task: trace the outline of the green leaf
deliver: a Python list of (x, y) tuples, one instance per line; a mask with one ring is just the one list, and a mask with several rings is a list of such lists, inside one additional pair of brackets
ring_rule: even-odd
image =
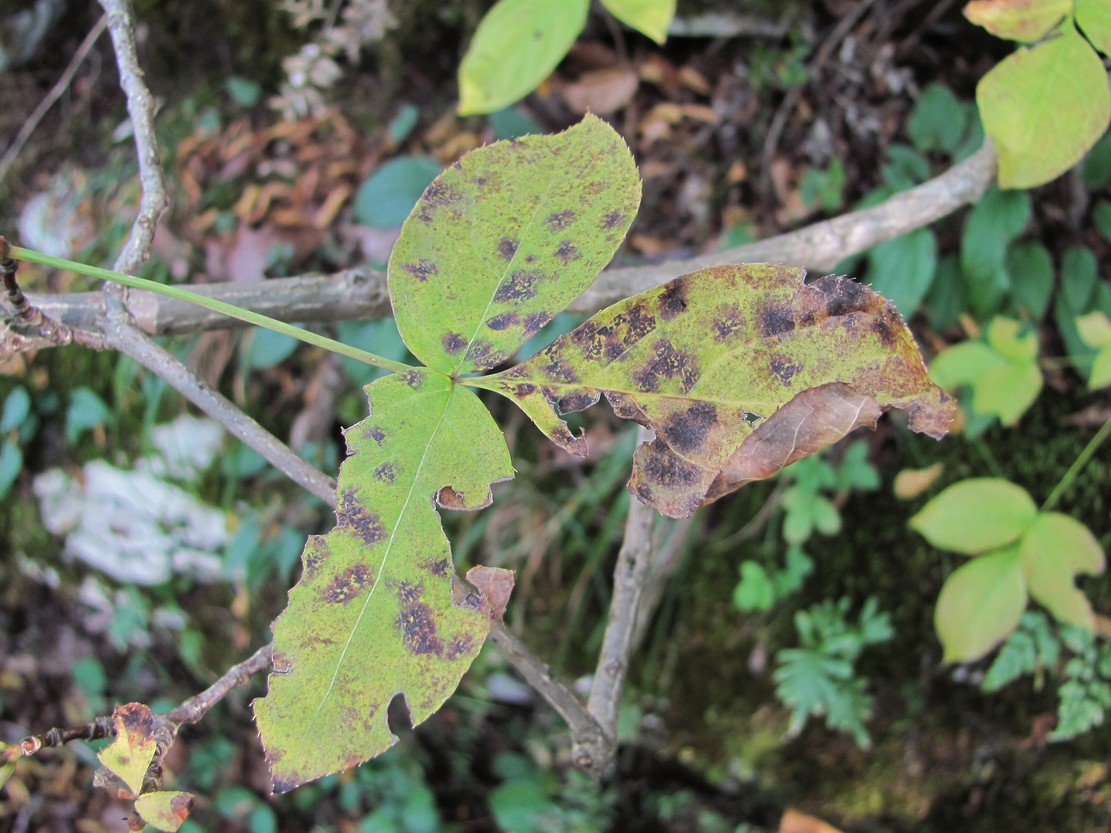
[(971, 555), (1003, 547), (1018, 541), (1037, 515), (1037, 508), (1027, 492), (1010, 481), (994, 478), (972, 478), (951, 485), (933, 498), (909, 521), (910, 527), (922, 535), (935, 547)]
[(567, 0), (539, 3), (534, 0), (499, 0), (481, 21), (459, 68), (460, 103), (458, 110), (460, 115), (491, 113), (517, 101), (538, 86), (558, 65), (585, 26), (590, 0)]
[(971, 22), (984, 28), (996, 37), (1028, 43), (1041, 39), (1067, 15), (1072, 11), (1073, 0), (971, 0), (963, 9), (964, 16)]
[(1104, 0), (1076, 0), (1075, 5), (1076, 23), (1084, 34), (1098, 50), (1107, 55), (1111, 55), (1111, 6)]
[(775, 589), (764, 567), (755, 561), (743, 561), (740, 568), (741, 578), (734, 590), (733, 597), (733, 605), (742, 612), (763, 611), (770, 610), (776, 599)]
[(602, 120), (589, 115), (579, 124), (556, 136), (530, 136), (485, 147), (470, 153), (436, 179), (420, 199), (390, 258), (388, 280), (399, 331), (413, 354), (427, 366), (451, 375), (488, 369), (507, 360), (517, 348), (579, 295), (614, 255), (637, 211), (641, 190), (635, 165), (624, 141)]
[(387, 708), (396, 694), (404, 695), (414, 726), (432, 715), (454, 690), (486, 639), (492, 616), (501, 614), (485, 596), (476, 593), (457, 600), (453, 594), (451, 553), (435, 508), (476, 509), (490, 504), (490, 484), (513, 477), (506, 443), (489, 413), (473, 393), (432, 370), (416, 369), (380, 379), (366, 387), (372, 415), (346, 431), (349, 453), (339, 472), (337, 526), (328, 536), (311, 536), (304, 550), (302, 579), (290, 592), (288, 606), (275, 623), (273, 668), (267, 697), (255, 701), (255, 713), (276, 792), (285, 792), (309, 780), (355, 765), (388, 749), (396, 740), (387, 722)]
[(630, 27), (639, 31), (659, 44), (663, 44), (667, 40), (668, 28), (676, 12), (676, 0), (602, 0), (602, 4), (611, 14)]
[(132, 703), (115, 707), (113, 718), (117, 737), (106, 747), (98, 753), (98, 758), (102, 764), (124, 783), (135, 796), (141, 792), (144, 778), (157, 749), (157, 741), (153, 735), (154, 721), (150, 708), (140, 703)]
[(187, 792), (175, 791), (156, 791), (139, 796), (135, 802), (135, 810), (145, 822), (158, 830), (173, 833), (178, 830), (187, 818), (195, 800), (195, 796)]
[(999, 185), (1004, 188), (1030, 188), (1050, 181), (1077, 163), (1106, 130), (1111, 117), (1111, 95), (1102, 61), (1072, 26), (1065, 26), (1060, 35), (1031, 48), (1021, 48), (1001, 62), (983, 77), (977, 87), (977, 100), (986, 133), (996, 145), (999, 161)]
[(551, 439), (569, 451), (582, 454), (585, 446), (556, 415), (592, 406), (604, 392), (617, 415), (654, 427), (657, 439), (638, 448), (629, 489), (642, 501), (671, 516), (682, 517), (751, 481), (763, 478), (874, 420), (887, 408), (907, 409), (912, 429), (938, 437), (946, 432), (954, 404), (929, 382), (914, 341), (894, 307), (871, 289), (833, 275), (805, 285), (803, 269), (752, 264), (707, 268), (610, 306), (524, 363), (497, 375), (466, 382), (497, 391), (516, 402)]
[(938, 261), (936, 238), (930, 229), (920, 229), (876, 245), (869, 251), (869, 262), (866, 281), (873, 289), (891, 300), (906, 319), (911, 318), (929, 289), (934, 277)]
[(1092, 217), (1093, 225), (1105, 241), (1111, 242), (1111, 201), (1105, 200), (1099, 200), (1092, 212)]
[(945, 330), (955, 325), (964, 309), (963, 295), (964, 291), (964, 280), (957, 256), (950, 254), (940, 258), (933, 281), (925, 299), (926, 315), (930, 326), (936, 330)]
[(1007, 251), (1005, 265), (1006, 270), (1011, 279), (1011, 294), (1016, 307), (1027, 312), (1032, 319), (1039, 320), (1045, 316), (1053, 292), (1054, 274), (1052, 259), (1047, 249), (1041, 243), (1032, 242), (1016, 244)]
[(440, 172), (441, 167), (435, 159), (425, 156), (403, 156), (388, 160), (373, 172), (361, 185), (355, 197), (354, 212), (356, 220), (361, 224), (382, 229), (393, 229), (401, 226), (426, 188)]
[(87, 387), (82, 386), (72, 391), (70, 403), (66, 412), (66, 421), (65, 434), (68, 442), (76, 444), (84, 433), (108, 422), (113, 417), (113, 412), (96, 393)]
[(1090, 191), (1100, 190), (1111, 183), (1111, 132), (1102, 136), (1085, 157), (1081, 170), (1081, 176), (1084, 186)]
[(1101, 311), (1097, 311), (1079, 317), (1076, 322), (1079, 335), (1089, 346), (1099, 349), (1111, 344), (1111, 321), (1106, 314)]
[(950, 154), (955, 153), (966, 133), (971, 115), (968, 106), (964, 104), (944, 85), (932, 82), (919, 95), (907, 124), (907, 130), (916, 148), (921, 152), (940, 151)]
[(18, 444), (8, 441), (3, 441), (0, 445), (0, 499), (6, 497), (22, 470), (24, 461), (22, 450)]
[(1036, 362), (1023, 363), (1005, 362), (985, 373), (973, 386), (972, 409), (976, 414), (997, 416), (1003, 425), (1015, 425), (1034, 402), (1041, 390), (1043, 383), (1042, 373)]
[(943, 662), (969, 662), (981, 658), (1006, 637), (1017, 625), (1027, 604), (1025, 576), (1017, 546), (976, 557), (960, 567), (944, 582), (935, 610), (935, 627), (944, 649)]
[[(15, 767), (14, 762), (10, 762), (0, 764), (0, 788), (2, 788), (14, 772)], [(0, 740), (0, 753), (2, 753), (10, 747)]]
[(17, 428), (27, 419), (31, 412), (31, 399), (26, 389), (21, 385), (16, 385), (5, 398), (3, 408), (0, 414), (0, 434), (5, 434)]
[(1099, 281), (1097, 264), (1095, 256), (1091, 249), (1081, 246), (1070, 246), (1062, 257), (1061, 270), (1061, 289), (1060, 296), (1065, 308), (1078, 315), (1088, 311)]
[(1031, 597), (1063, 623), (1091, 629), (1095, 626), (1092, 608), (1086, 597), (1073, 583), (1076, 574), (1096, 575), (1103, 572), (1105, 563), (1102, 547), (1087, 527), (1069, 516), (1059, 513), (1041, 513), (1023, 536), (1020, 548)]
[(1007, 250), (1010, 244), (1026, 227), (1030, 216), (1030, 196), (1023, 192), (1004, 192), (992, 187), (970, 211), (963, 228), (960, 255), (961, 269), (966, 279), (965, 293), (969, 306), (978, 317), (985, 317), (995, 311), (1010, 287), (1011, 280), (1005, 267)]

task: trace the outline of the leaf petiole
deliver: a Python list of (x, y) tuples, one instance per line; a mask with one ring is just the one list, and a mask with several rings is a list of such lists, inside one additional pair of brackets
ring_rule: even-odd
[(296, 326), (180, 287), (167, 285), (110, 270), (60, 258), (12, 245), (9, 255), (14, 259), (48, 266), (154, 293), (173, 299), (193, 304), (244, 322), (271, 330), (338, 354), (390, 371), (401, 372), (412, 369), (410, 365), (383, 357)]

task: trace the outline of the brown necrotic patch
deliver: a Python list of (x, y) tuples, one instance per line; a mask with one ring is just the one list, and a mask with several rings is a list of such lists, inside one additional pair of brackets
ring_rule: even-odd
[(438, 636), (435, 618), (430, 607), (422, 602), (414, 602), (403, 607), (395, 625), (401, 630), (404, 647), (412, 653), (419, 655), (442, 655), (444, 650), (443, 640)]
[(472, 654), (474, 646), (474, 637), (469, 634), (463, 634), (453, 638), (448, 646), (444, 657), (449, 660), (455, 660), (462, 656)]
[(305, 576), (311, 579), (318, 573), (320, 566), (332, 555), (326, 537), (314, 535), (308, 538), (303, 553), (303, 567)]
[(584, 410), (595, 404), (600, 399), (600, 392), (597, 390), (589, 390), (577, 391), (563, 396), (558, 403), (559, 412), (564, 414)]
[(407, 581), (399, 581), (393, 589), (398, 599), (403, 606), (410, 605), (419, 601), (424, 592), (424, 586), (422, 582), (415, 583)]
[(693, 388), (700, 375), (700, 370), (697, 357), (689, 352), (676, 349), (670, 340), (665, 337), (655, 343), (652, 355), (642, 366), (634, 370), (633, 379), (646, 392), (655, 392), (660, 390), (664, 380), (679, 379), (681, 392), (687, 393)]
[(792, 379), (801, 369), (801, 365), (791, 362), (782, 356), (775, 356), (770, 361), (769, 366), (772, 373), (785, 385), (789, 385)]
[(540, 366), (540, 371), (553, 381), (569, 383), (577, 381), (578, 376), (573, 366), (561, 358), (555, 356), (550, 363)]
[(496, 331), (502, 331), (516, 324), (520, 321), (519, 314), (512, 312), (508, 312), (493, 316), (486, 320), (485, 324), (489, 328)]
[(567, 228), (574, 220), (576, 216), (575, 211), (566, 209), (549, 215), (545, 221), (549, 227), (551, 231), (561, 231)]
[(419, 370), (413, 370), (405, 371), (398, 374), (398, 378), (405, 384), (414, 390), (418, 390), (423, 386), (424, 376)]
[(380, 465), (374, 470), (373, 474), (374, 478), (382, 482), (389, 483), (394, 483), (397, 476), (397, 469), (395, 465), (387, 462)]
[(614, 211), (603, 215), (601, 222), (601, 228), (608, 231), (617, 227), (625, 221), (625, 216), (622, 212)]
[(870, 296), (875, 295), (863, 285), (853, 280), (832, 275), (821, 278), (813, 283), (812, 287), (822, 292), (824, 296), (824, 305), (829, 316), (839, 316), (854, 311), (866, 310), (870, 305)]
[(365, 438), (373, 440), (377, 445), (381, 446), (386, 437), (386, 433), (380, 426), (370, 426), (362, 433)]
[(572, 244), (570, 240), (563, 240), (555, 251), (554, 256), (565, 264), (579, 260), (582, 256), (578, 248)]
[(513, 395), (519, 398), (525, 398), (535, 393), (537, 389), (536, 385), (529, 383), (522, 383), (517, 385), (513, 389)]
[(454, 204), (462, 200), (462, 196), (458, 190), (439, 179), (437, 179), (427, 187), (421, 199), (421, 201), (435, 207)]
[(504, 260), (512, 260), (518, 250), (519, 244), (519, 239), (507, 237), (502, 237), (497, 248), (498, 253)]
[(702, 472), (699, 467), (680, 458), (657, 439), (647, 449), (641, 460), (640, 470), (644, 479), (653, 484), (670, 489), (692, 485), (701, 478)]
[(530, 337), (544, 327), (552, 320), (552, 316), (546, 312), (536, 312), (526, 316), (524, 324), (524, 329), (526, 337)]
[(499, 286), (493, 297), (494, 301), (500, 303), (519, 303), (533, 298), (537, 293), (536, 284), (545, 276), (541, 272), (534, 270), (514, 270), (506, 281)]
[(735, 337), (742, 332), (745, 322), (740, 310), (735, 305), (729, 305), (722, 309), (717, 316), (711, 323), (715, 340), (719, 342), (725, 342)]
[(321, 596), (326, 602), (333, 604), (347, 604), (360, 596), (364, 590), (373, 585), (375, 573), (372, 567), (360, 564), (348, 568), (342, 573), (334, 577), (330, 583), (323, 590)]
[(796, 326), (793, 310), (788, 306), (776, 304), (769, 304), (762, 309), (757, 318), (757, 325), (761, 336), (766, 338), (792, 332)]
[(665, 321), (672, 320), (686, 310), (688, 305), (687, 296), (687, 283), (682, 280), (677, 280), (667, 287), (658, 297), (658, 307), (661, 318)]
[(378, 544), (388, 537), (385, 528), (382, 524), (379, 515), (371, 512), (358, 502), (356, 489), (348, 489), (342, 494), (336, 511), (338, 526), (351, 528), (366, 545)]
[(421, 562), (419, 566), (427, 571), (434, 576), (439, 577), (443, 577), (449, 575), (451, 564), (449, 559), (434, 559)]
[(701, 402), (693, 405), (684, 412), (671, 415), (660, 427), (660, 436), (670, 448), (682, 454), (690, 454), (702, 449), (710, 432), (718, 422), (718, 411), (712, 403)]
[(420, 282), (426, 282), (430, 277), (435, 276), (438, 272), (438, 268), (437, 264), (422, 258), (416, 263), (411, 263), (403, 264), (402, 268)]
[(472, 343), (466, 355), (467, 360), (473, 363), (478, 369), (488, 369), (496, 366), (507, 360), (509, 356), (507, 352), (498, 350), (489, 342), (479, 339)]
[(456, 354), (463, 350), (467, 345), (467, 340), (463, 335), (453, 332), (448, 332), (441, 337), (441, 344), (445, 352), (449, 354)]

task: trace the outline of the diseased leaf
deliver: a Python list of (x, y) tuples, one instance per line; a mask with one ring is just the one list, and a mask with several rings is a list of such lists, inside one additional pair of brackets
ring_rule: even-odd
[(1072, 26), (1065, 26), (1059, 35), (1032, 48), (1021, 48), (998, 64), (982, 78), (977, 87), (977, 100), (986, 133), (996, 145), (999, 159), (999, 183), (1002, 188), (1030, 188), (1050, 181), (1077, 163), (1106, 130), (1111, 119), (1111, 96), (1102, 62), (1098, 55)]
[(388, 281), (398, 328), (413, 354), (430, 367), (452, 376), (499, 365), (584, 290), (614, 255), (638, 209), (641, 189), (633, 158), (621, 137), (598, 118), (589, 115), (579, 124), (556, 136), (529, 136), (475, 150), (436, 178), (418, 202), (390, 258)]
[(1073, 0), (973, 0), (965, 6), (963, 13), (969, 21), (980, 26), (1000, 38), (1028, 43), (1039, 40), (1072, 11)]
[(585, 26), (589, 9), (589, 0), (561, 0), (557, 2), (539, 3), (534, 0), (499, 0), (482, 19), (459, 68), (460, 116), (494, 112), (519, 100), (540, 84), (558, 65)]
[(660, 44), (666, 42), (669, 26), (676, 13), (676, 0), (602, 0), (602, 5), (612, 14), (622, 22)]
[(339, 470), (337, 525), (327, 536), (311, 536), (304, 550), (302, 579), (290, 592), (288, 606), (275, 623), (273, 666), (267, 697), (254, 701), (255, 713), (276, 792), (285, 792), (310, 780), (359, 763), (388, 749), (396, 740), (387, 723), (387, 707), (396, 695), (403, 694), (414, 725), (421, 723), (442, 705), (481, 648), (496, 611), (479, 592), (455, 598), (450, 549), (435, 508), (478, 509), (491, 503), (490, 484), (513, 477), (506, 443), (491, 416), (475, 395), (435, 371), (416, 369), (378, 379), (366, 388), (372, 415), (346, 431), (349, 455)]
[(139, 796), (135, 802), (135, 810), (145, 822), (158, 830), (175, 833), (188, 817), (196, 797), (188, 792), (174, 791), (156, 791)]
[(1059, 513), (1041, 513), (1024, 535), (1021, 544), (1021, 554), (1028, 581), (1030, 595), (1061, 622), (1091, 629), (1094, 625), (1092, 608), (1084, 594), (1074, 586), (1074, 577), (1080, 573), (1094, 575), (1102, 573), (1105, 565), (1104, 553), (1099, 543), (1087, 527), (1069, 516)]
[(1037, 508), (1027, 492), (1019, 486), (1007, 480), (992, 478), (971, 478), (949, 486), (929, 501), (909, 522), (910, 527), (926, 538), (934, 547), (971, 555), (1013, 544), (1017, 541), (1037, 516)]
[[(892, 407), (907, 410), (912, 429), (938, 437), (945, 433), (954, 410), (953, 402), (928, 381), (917, 347), (894, 307), (871, 289), (833, 275), (805, 285), (803, 269), (751, 264), (708, 268), (640, 294), (607, 308), (521, 365), (469, 383), (494, 390), (514, 400), (551, 439), (569, 451), (583, 453), (584, 445), (556, 415), (587, 408), (605, 394), (617, 415), (656, 429), (656, 439), (639, 447), (629, 488), (638, 498), (666, 514), (682, 518), (755, 476), (765, 476)], [(743, 449), (752, 437), (766, 448)]]
[(1017, 625), (1027, 604), (1026, 584), (1022, 561), (1016, 546), (977, 557), (963, 565), (948, 578), (942, 588), (935, 611), (935, 627), (944, 647), (943, 662), (971, 662), (983, 656), (1005, 638)]
[(149, 707), (140, 703), (131, 703), (115, 707), (113, 721), (118, 736), (110, 744), (98, 753), (99, 762), (115, 775), (136, 795), (141, 791), (144, 779), (157, 748), (157, 741), (153, 736), (154, 726), (153, 715)]

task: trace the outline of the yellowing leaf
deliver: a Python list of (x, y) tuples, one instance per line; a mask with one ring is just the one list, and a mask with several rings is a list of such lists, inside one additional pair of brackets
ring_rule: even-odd
[(451, 376), (493, 367), (509, 358), (515, 350), (578, 296), (613, 256), (638, 210), (641, 184), (625, 141), (601, 120), (589, 115), (579, 124), (556, 136), (530, 136), (489, 146), (470, 153), (435, 180), (418, 202), (391, 256), (389, 266), (389, 286), (398, 328), (409, 349), (426, 365)]
[(415, 726), (441, 707), (475, 657), (489, 632), (491, 616), (501, 615), (479, 592), (455, 598), (450, 549), (435, 508), (476, 509), (490, 504), (490, 483), (512, 478), (513, 471), (504, 439), (487, 410), (473, 393), (433, 370), (416, 369), (380, 379), (366, 387), (372, 415), (346, 431), (349, 455), (339, 470), (337, 525), (329, 535), (311, 537), (304, 551), (302, 578), (290, 593), (288, 606), (275, 623), (273, 665), (268, 695), (253, 705), (276, 792), (285, 792), (310, 780), (359, 763), (390, 748), (396, 740), (387, 723), (387, 707), (397, 694), (403, 695)]
[(908, 410), (911, 428), (940, 438), (953, 415), (953, 403), (929, 381), (912, 337), (892, 305), (863, 285), (833, 276), (805, 285), (803, 269), (752, 264), (704, 269), (610, 306), (524, 363), (498, 375), (466, 382), (495, 390), (514, 400), (553, 441), (575, 453), (583, 453), (582, 440), (573, 436), (556, 414), (587, 408), (604, 393), (618, 415), (655, 428), (657, 439), (638, 448), (629, 488), (640, 499), (668, 515), (684, 517), (750, 479), (765, 476), (894, 407)]
[(668, 29), (676, 11), (676, 0), (602, 0), (602, 4), (608, 11), (625, 24), (639, 31), (659, 44), (663, 44), (667, 40)]
[(1072, 11), (1073, 0), (973, 0), (965, 6), (963, 13), (969, 21), (984, 28), (996, 37), (1028, 43), (1039, 40)]
[(175, 833), (188, 817), (195, 799), (194, 794), (178, 791), (156, 791), (139, 796), (135, 802), (135, 810), (145, 822), (158, 830)]
[(909, 500), (917, 497), (928, 489), (944, 471), (944, 463), (939, 462), (921, 469), (903, 469), (895, 476), (893, 484), (893, 491), (896, 497), (902, 500)]
[(117, 734), (113, 742), (98, 753), (100, 763), (115, 775), (136, 795), (141, 791), (144, 778), (157, 750), (157, 740), (153, 737), (154, 721), (150, 708), (140, 703), (132, 703), (115, 707), (113, 718)]
[(1016, 546), (975, 557), (950, 575), (943, 586), (935, 610), (935, 627), (944, 648), (943, 662), (969, 662), (980, 658), (998, 644), (1016, 627), (1027, 604), (1026, 583), (1021, 559)]
[(542, 82), (556, 67), (584, 28), (589, 10), (589, 0), (559, 0), (555, 2), (538, 2), (534, 0), (499, 0), (481, 21), (459, 68), (460, 116), (495, 112), (522, 98)]
[(1094, 575), (1103, 572), (1105, 564), (1104, 554), (1099, 543), (1086, 526), (1066, 515), (1059, 513), (1045, 513), (1039, 515), (1023, 537), (1021, 544), (1021, 553), (1031, 596), (1063, 623), (1084, 627), (1091, 630), (1095, 623), (1090, 603), (1084, 595), (1073, 583), (1075, 576), (1080, 573)]
[(1030, 188), (1050, 181), (1078, 162), (1106, 130), (1111, 119), (1111, 95), (1102, 61), (1072, 26), (1065, 26), (1060, 35), (1031, 48), (1021, 48), (1001, 62), (983, 77), (977, 87), (977, 100), (986, 133), (995, 142), (999, 160), (999, 185), (1004, 188)]
[(909, 522), (910, 527), (922, 535), (935, 547), (971, 555), (1002, 547), (1017, 542), (1037, 516), (1037, 508), (1026, 491), (1010, 481), (992, 478), (973, 478), (961, 481), (947, 488), (930, 500)]

